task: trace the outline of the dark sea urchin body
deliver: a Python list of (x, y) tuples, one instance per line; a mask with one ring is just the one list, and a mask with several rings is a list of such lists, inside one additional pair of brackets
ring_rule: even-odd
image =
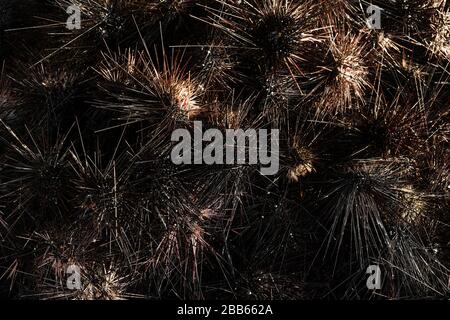
[[(373, 28), (367, 19), (370, 14), (367, 1), (233, 0), (171, 1), (117, 0), (0, 0), (0, 298), (27, 299), (256, 299), (440, 299), (448, 297), (449, 260), (450, 158), (450, 12), (448, 0), (378, 0), (369, 2), (381, 8), (381, 28)], [(277, 174), (264, 176), (260, 166), (253, 163), (174, 164), (172, 134), (177, 128), (195, 136), (199, 120), (205, 129), (214, 129), (220, 134), (235, 130), (279, 130)], [(382, 286), (374, 291), (366, 286), (368, 266), (380, 266)], [(82, 283), (76, 289), (67, 285), (68, 270), (78, 271)], [(81, 28), (67, 28), (67, 19), (76, 19), (78, 9)], [(200, 143), (183, 152), (195, 154)]]

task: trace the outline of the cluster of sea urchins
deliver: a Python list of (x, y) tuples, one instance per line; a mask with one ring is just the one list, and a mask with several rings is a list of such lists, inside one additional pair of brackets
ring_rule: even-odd
[[(408, 299), (448, 297), (449, 266), (450, 124), (450, 10), (447, 0), (390, 0), (368, 1), (346, 0), (172, 0), (0, 0), (0, 296), (18, 299), (313, 299)], [(262, 175), (259, 164), (176, 164), (171, 161), (172, 132), (177, 129), (195, 130), (195, 121), (201, 121), (204, 129), (279, 129), (279, 171), (274, 175)], [(368, 266), (380, 267), (381, 286), (366, 287)], [(366, 21), (375, 11), (377, 5), (381, 14), (380, 29)], [(80, 284), (66, 281), (77, 272)]]

